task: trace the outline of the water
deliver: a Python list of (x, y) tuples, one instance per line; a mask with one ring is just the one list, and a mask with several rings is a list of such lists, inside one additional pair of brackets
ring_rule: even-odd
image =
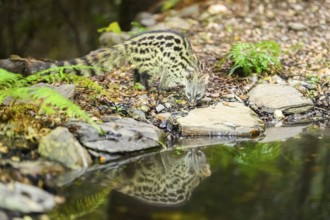
[(215, 144), (211, 146), (189, 148), (183, 147), (160, 153), (152, 154), (138, 158), (133, 162), (125, 164), (115, 164), (96, 168), (73, 182), (60, 188), (60, 193), (67, 197), (67, 201), (49, 214), (54, 219), (77, 219), (81, 220), (98, 219), (200, 219), (228, 219), (232, 220), (249, 219), (314, 219), (330, 219), (330, 129), (316, 130), (310, 127), (307, 131), (283, 141), (273, 141), (267, 142), (247, 140), (227, 140), (225, 144)]

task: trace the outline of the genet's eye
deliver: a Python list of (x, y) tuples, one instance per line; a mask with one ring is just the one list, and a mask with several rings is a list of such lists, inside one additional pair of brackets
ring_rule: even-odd
[(197, 100), (201, 99), (203, 95), (201, 93), (197, 93), (199, 94), (196, 94), (196, 98)]
[(189, 99), (191, 97), (191, 93), (189, 92), (186, 93), (186, 94)]

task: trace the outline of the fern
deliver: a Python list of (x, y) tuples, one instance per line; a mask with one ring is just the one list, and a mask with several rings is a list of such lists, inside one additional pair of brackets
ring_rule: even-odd
[(84, 119), (94, 127), (98, 130), (99, 133), (103, 133), (102, 132), (101, 128), (89, 117), (87, 113), (83, 111), (80, 107), (68, 99), (64, 97), (57, 92), (49, 88), (43, 87), (25, 87), (28, 83), (29, 79), (23, 79), (23, 77), (17, 74), (11, 73), (3, 69), (0, 69), (0, 102), (1, 104), (6, 97), (12, 97), (15, 99), (21, 99), (32, 102), (39, 105), (41, 110), (42, 110), (47, 114), (55, 114), (58, 110), (62, 110), (66, 113), (68, 117), (79, 117)]
[(273, 73), (281, 68), (281, 64), (279, 59), (280, 51), (280, 46), (276, 42), (270, 41), (264, 41), (255, 44), (247, 43), (238, 43), (233, 45), (229, 53), (228, 58), (233, 61), (234, 64), (230, 71), (229, 75), (232, 75), (240, 67), (245, 75), (249, 75), (254, 72), (260, 74), (263, 72)]
[(17, 82), (22, 79), (22, 76), (18, 74), (12, 73), (0, 68), (0, 89), (10, 88), (14, 85), (16, 85), (16, 81)]

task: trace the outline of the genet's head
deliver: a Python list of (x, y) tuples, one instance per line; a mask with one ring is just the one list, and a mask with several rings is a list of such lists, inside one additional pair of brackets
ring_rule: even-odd
[(185, 93), (187, 97), (190, 104), (191, 105), (196, 105), (199, 100), (203, 97), (205, 92), (206, 86), (208, 82), (208, 74), (205, 74), (199, 70), (200, 71), (193, 71), (189, 73), (186, 74), (185, 79)]

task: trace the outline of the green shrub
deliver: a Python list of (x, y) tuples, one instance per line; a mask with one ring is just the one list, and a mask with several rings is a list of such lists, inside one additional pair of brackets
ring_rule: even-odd
[(280, 47), (276, 42), (272, 41), (263, 41), (255, 44), (249, 43), (238, 43), (233, 45), (229, 53), (228, 58), (233, 61), (233, 65), (230, 71), (229, 75), (231, 75), (235, 72), (236, 73), (240, 69), (244, 76), (252, 75), (250, 74), (255, 73), (260, 74), (264, 72), (270, 73), (272, 74), (276, 72), (281, 68), (281, 64), (279, 59), (280, 51), (281, 51)]

